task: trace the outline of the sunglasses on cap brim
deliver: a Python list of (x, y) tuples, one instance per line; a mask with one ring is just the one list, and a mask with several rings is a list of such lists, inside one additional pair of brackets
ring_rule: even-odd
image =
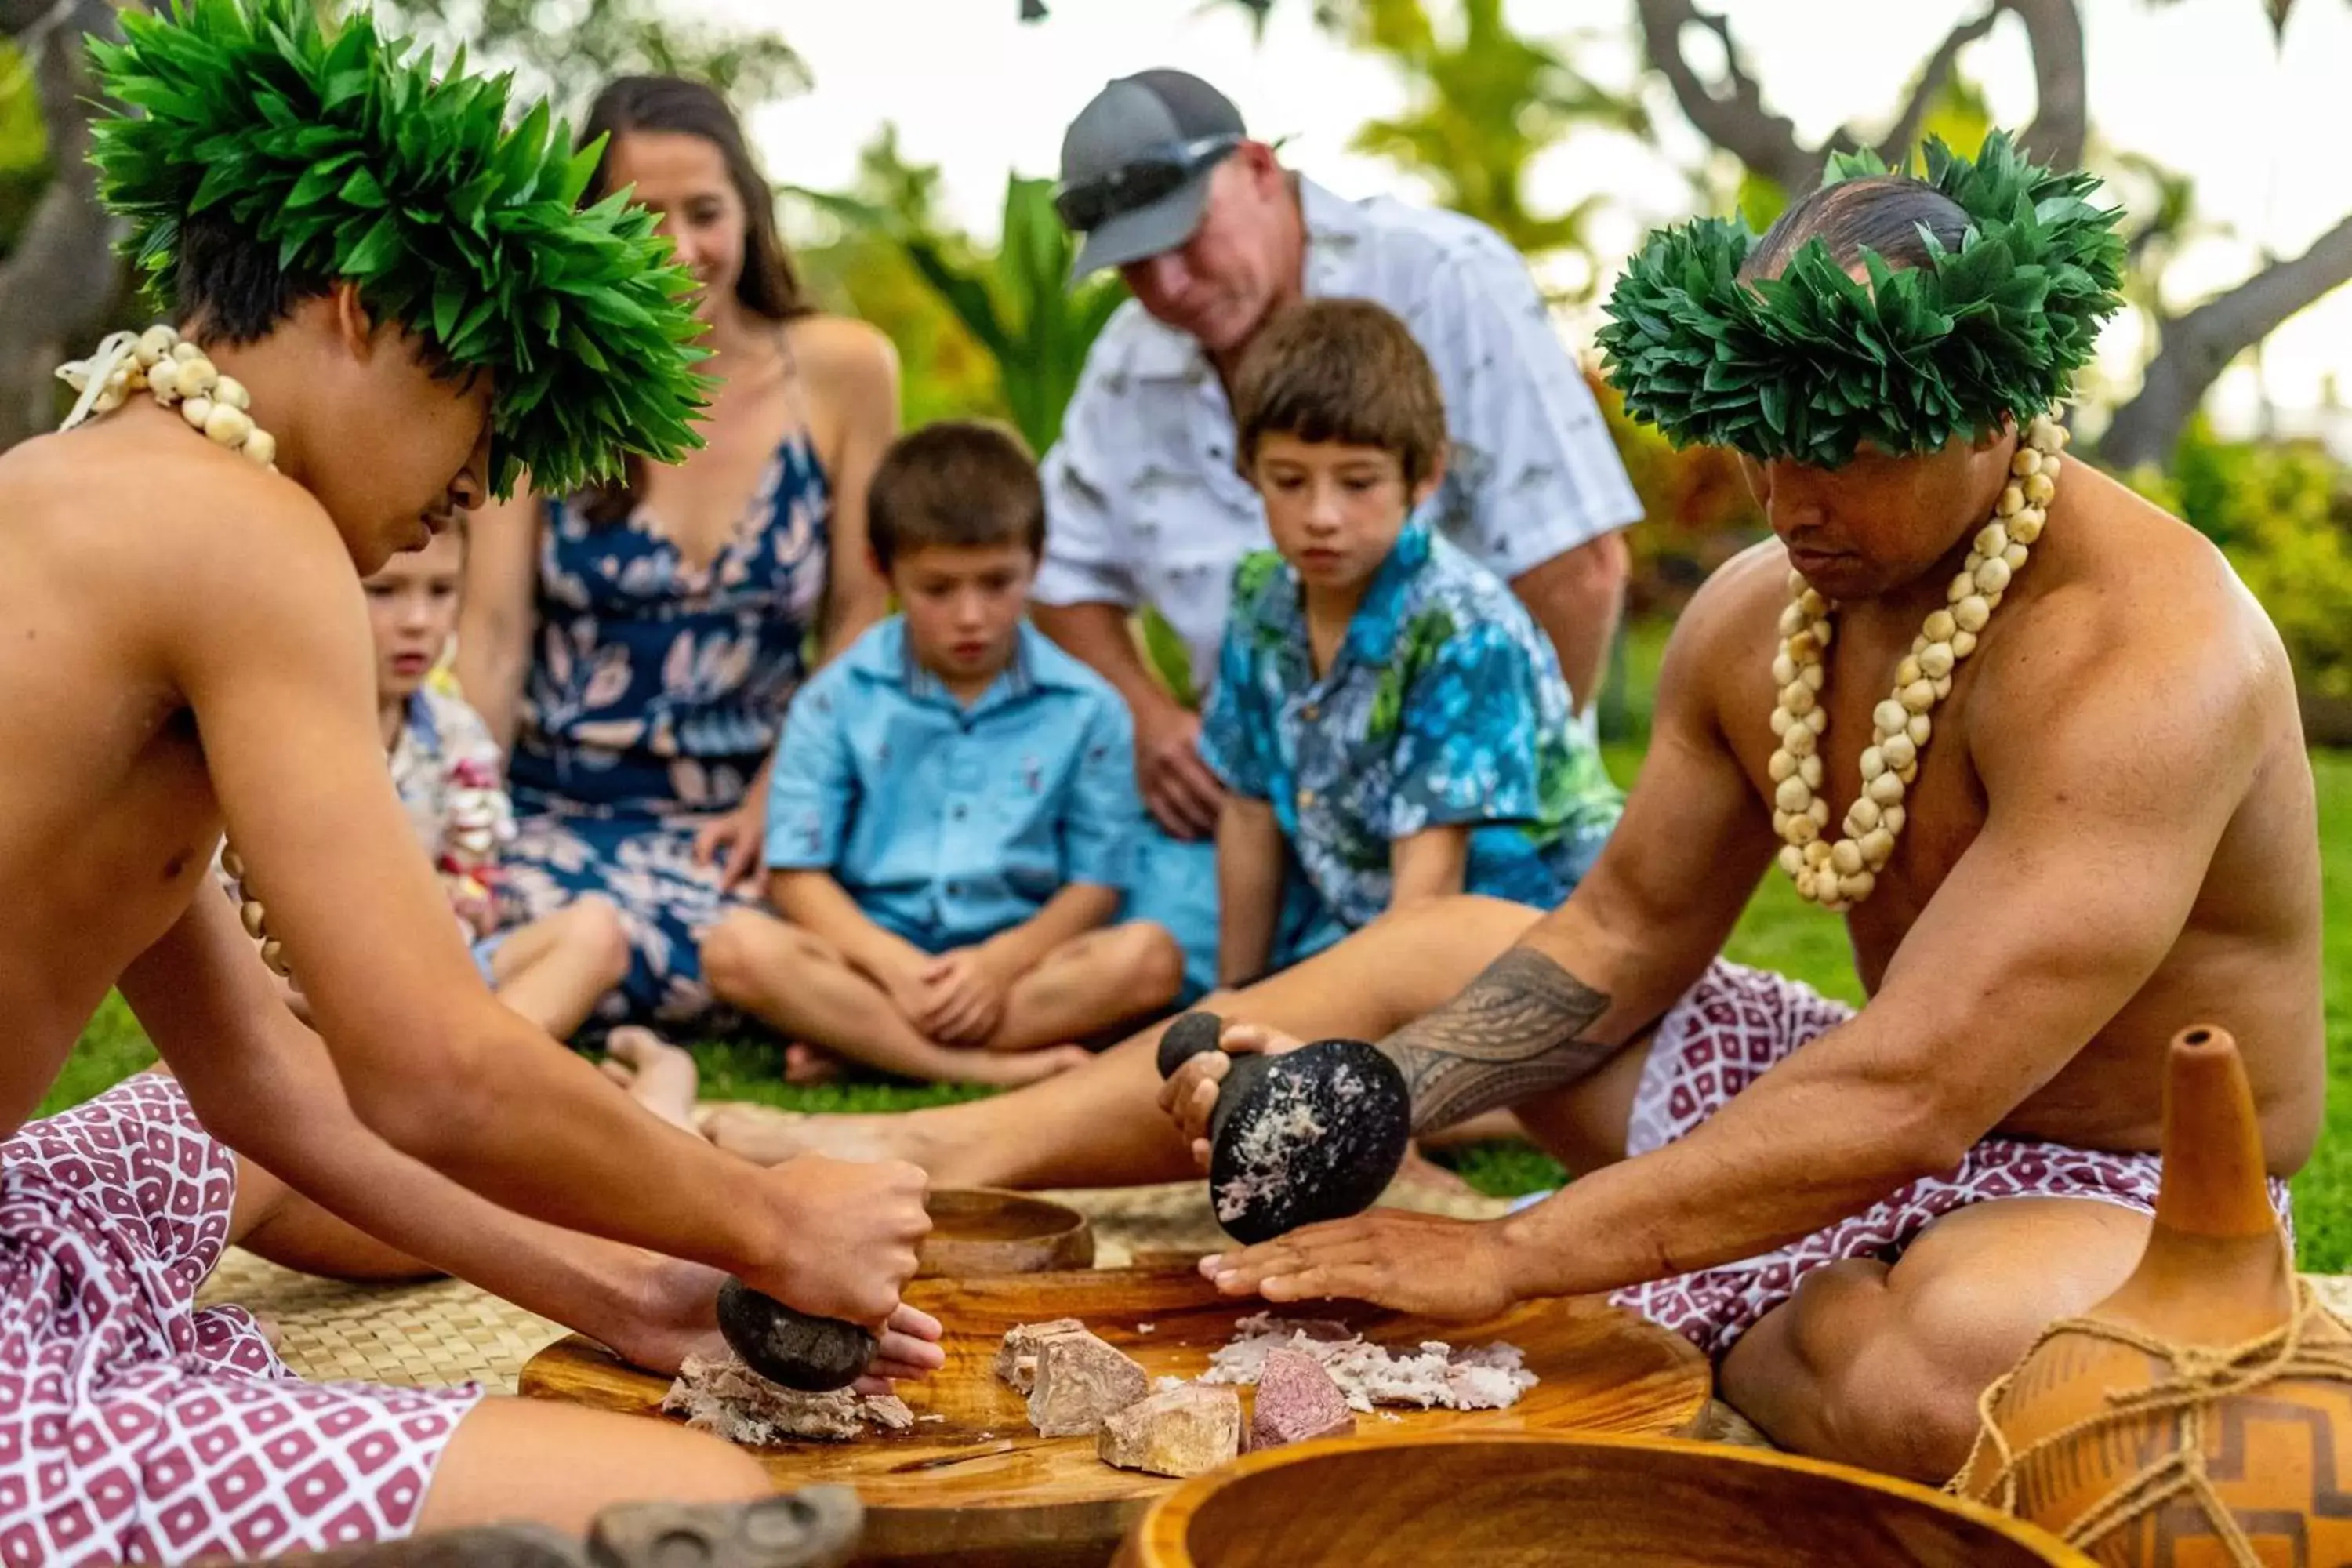
[(1159, 202), (1228, 156), (1244, 139), (1236, 133), (1222, 133), (1151, 150), (1101, 175), (1056, 186), (1052, 198), (1058, 216), (1070, 231), (1084, 234), (1118, 216)]

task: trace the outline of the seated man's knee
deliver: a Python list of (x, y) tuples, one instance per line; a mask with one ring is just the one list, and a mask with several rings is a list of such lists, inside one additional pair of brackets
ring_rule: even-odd
[(1911, 1279), (1874, 1263), (1836, 1264), (1808, 1276), (1792, 1300), (1791, 1348), (1804, 1363), (1822, 1403), (1822, 1426), (1834, 1437), (1841, 1458), (1922, 1480), (1942, 1481), (1962, 1466), (1977, 1434), (1979, 1395), (2023, 1354), (2042, 1325), (2021, 1320), (2013, 1302), (1990, 1300), (1979, 1282), (1948, 1272)]

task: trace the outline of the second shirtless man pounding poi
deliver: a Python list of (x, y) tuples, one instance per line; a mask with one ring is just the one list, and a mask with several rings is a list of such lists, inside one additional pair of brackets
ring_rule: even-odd
[[(898, 1302), (927, 1224), (919, 1170), (810, 1161), (763, 1173), (659, 1121), (490, 994), (466, 952), (387, 773), (361, 577), (446, 527), (519, 463), (552, 486), (610, 471), (626, 448), (670, 457), (691, 438), (689, 286), (641, 208), (573, 206), (594, 152), (575, 157), (541, 110), (503, 132), (504, 83), (447, 79), (357, 15), (329, 32), (310, 0), (207, 0), (160, 18), (131, 11), (99, 63), (108, 91), (140, 110), (101, 121), (96, 162), (181, 328), (116, 337), (79, 369), (95, 421), (0, 457), (0, 1557), (26, 1562), (178, 1561), (307, 1552), (489, 1521), (531, 1521), (574, 1532), (614, 1500), (754, 1499), (771, 1489), (756, 1460), (701, 1433), (557, 1404), (294, 1380), (239, 1309), (194, 1309), (194, 1294), (227, 1244), (321, 1272), (446, 1268), (657, 1367), (716, 1342), (715, 1295), (726, 1272), (803, 1309), (883, 1328), (877, 1375), (939, 1366), (938, 1325)], [(117, 984), (176, 1077), (144, 1074), (61, 1116), (26, 1123), (93, 1012)], [(226, 827), (318, 1024), (297, 1023), (208, 868)]]
[[(1286, 973), (1208, 1006), (1233, 1019), (1227, 1049), (1285, 1048), (1290, 1034), (1380, 1037), (1414, 1085), (1419, 1131), (1506, 1103), (1580, 1175), (1535, 1208), (1483, 1225), (1379, 1210), (1210, 1260), (1220, 1287), (1282, 1302), (1336, 1295), (1442, 1315), (1482, 1316), (1520, 1298), (1610, 1292), (1718, 1354), (1723, 1394), (1785, 1447), (1934, 1480), (1958, 1468), (1975, 1428), (1975, 1398), (2049, 1323), (2102, 1300), (2134, 1265), (2156, 1188), (2164, 1051), (2189, 1024), (2226, 1026), (2242, 1044), (2273, 1175), (2299, 1169), (2319, 1130), (2324, 1074), (2315, 794), (2284, 650), (2263, 612), (2208, 541), (2078, 460), (2048, 421), (2116, 301), (2122, 252), (2085, 177), (2032, 168), (2000, 138), (1973, 163), (1934, 151), (1927, 181), (1853, 171), (1793, 206), (1762, 238), (1709, 221), (1657, 235), (1617, 289), (1606, 342), (1630, 407), (1679, 438), (1736, 447), (1776, 536), (1718, 572), (1681, 618), (1661, 674), (1653, 742), (1622, 822), (1588, 879), (1551, 914), (1467, 900), (1383, 922)], [(1093, 1066), (1003, 1100), (884, 1119), (725, 1131), (746, 1150), (812, 1142), (901, 1153), (944, 1181), (1050, 1184), (1166, 1179), (1204, 1124), (1225, 1059), (1199, 1057), (1160, 1091), (1183, 1137), (1146, 1138), (1154, 1079), (1150, 1035)], [(1870, 1002), (1856, 1012), (1717, 954), (1774, 860), (1846, 921)]]

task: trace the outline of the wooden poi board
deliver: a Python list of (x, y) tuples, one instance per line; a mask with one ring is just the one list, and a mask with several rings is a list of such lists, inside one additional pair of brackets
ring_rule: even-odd
[[(843, 1444), (805, 1444), (761, 1450), (760, 1457), (782, 1487), (833, 1482), (856, 1486), (867, 1510), (865, 1562), (1103, 1563), (1150, 1501), (1179, 1483), (1102, 1464), (1092, 1438), (1041, 1439), (1027, 1422), (1024, 1399), (992, 1375), (992, 1361), (1004, 1331), (1019, 1324), (1075, 1316), (1154, 1375), (1197, 1376), (1241, 1319), (1268, 1309), (1263, 1301), (1223, 1300), (1192, 1270), (1090, 1270), (914, 1282), (905, 1298), (946, 1324), (947, 1367), (898, 1391), (919, 1419), (911, 1431)], [(1345, 1303), (1310, 1303), (1279, 1310), (1285, 1316), (1338, 1318), (1384, 1346), (1408, 1350), (1432, 1339), (1468, 1347), (1500, 1340), (1519, 1346), (1539, 1381), (1514, 1407), (1492, 1412), (1397, 1411), (1398, 1421), (1359, 1417), (1362, 1440), (1409, 1433), (1620, 1433), (1679, 1436), (1695, 1428), (1711, 1394), (1711, 1369), (1682, 1338), (1596, 1300), (1526, 1302), (1490, 1321), (1448, 1324)], [(593, 1343), (575, 1336), (540, 1352), (520, 1373), (522, 1394), (654, 1416), (671, 1380), (631, 1369)]]

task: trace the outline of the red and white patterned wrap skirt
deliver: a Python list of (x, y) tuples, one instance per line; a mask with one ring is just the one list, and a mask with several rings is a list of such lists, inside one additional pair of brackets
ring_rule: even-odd
[(478, 1390), (423, 1391), (303, 1383), (287, 1370), (243, 1308), (194, 1309), (193, 1299), (226, 1247), (236, 1175), (234, 1154), (202, 1129), (176, 1081), (149, 1073), (65, 1114), (29, 1124), (0, 1146), (0, 1563), (5, 1568), (272, 1555), (398, 1537), (412, 1529), (437, 1460)]
[[(1893, 1261), (1914, 1237), (1942, 1215), (1978, 1203), (2024, 1197), (2084, 1199), (2152, 1214), (2161, 1163), (2154, 1153), (2116, 1153), (2030, 1140), (1989, 1137), (1949, 1173), (1913, 1182), (1860, 1214), (1759, 1257), (1621, 1290), (1612, 1300), (1683, 1335), (1720, 1358), (1761, 1318), (1791, 1297), (1804, 1276), (1831, 1262), (1861, 1258)], [(1633, 1103), (1627, 1132), (1628, 1157), (1654, 1151), (1685, 1136), (1785, 1057), (1853, 1016), (1853, 1009), (1782, 976), (1718, 961), (1660, 1022)], [(2292, 1230), (2286, 1186), (2273, 1179), (2272, 1201)]]

